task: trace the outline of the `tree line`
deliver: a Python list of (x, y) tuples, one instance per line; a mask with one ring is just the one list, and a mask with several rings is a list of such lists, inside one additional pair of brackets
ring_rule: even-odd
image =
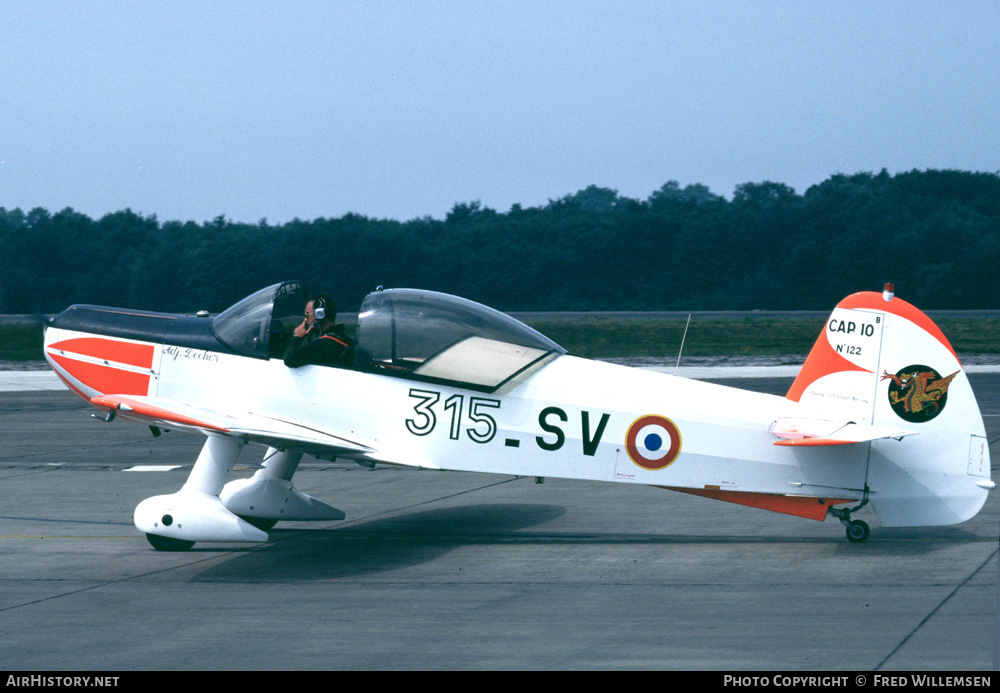
[(285, 279), (300, 279), (312, 290), (331, 293), (344, 309), (357, 308), (364, 296), (378, 286), (423, 288), (460, 295), (505, 310), (612, 310), (829, 309), (845, 295), (894, 282), (899, 296), (923, 308), (996, 308), (1000, 303), (1000, 174), (931, 169), (891, 175), (883, 172), (835, 175), (799, 194), (785, 184), (768, 181), (738, 185), (730, 201), (699, 184), (683, 186), (671, 180), (644, 200), (622, 197), (615, 190), (593, 186), (539, 206), (499, 212), (476, 201), (456, 203), (443, 220), (426, 217), (403, 222), (356, 215), (275, 224), (234, 222), (222, 216), (202, 223), (160, 220), (125, 209), (94, 219), (68, 208), (57, 212), (0, 208), (0, 313), (54, 313), (73, 303), (92, 303), (171, 312), (219, 311), (257, 289)]

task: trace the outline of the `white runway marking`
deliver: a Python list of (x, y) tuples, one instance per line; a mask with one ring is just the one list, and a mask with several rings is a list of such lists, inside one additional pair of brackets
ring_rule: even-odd
[(182, 465), (137, 465), (121, 470), (127, 472), (166, 472), (181, 468)]
[(52, 371), (0, 371), (0, 392), (42, 391), (49, 390), (65, 390), (66, 387)]

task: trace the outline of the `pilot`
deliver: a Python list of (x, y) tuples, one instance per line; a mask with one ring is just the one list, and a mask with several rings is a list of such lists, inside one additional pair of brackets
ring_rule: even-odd
[(324, 294), (317, 294), (314, 298), (308, 301), (303, 322), (295, 328), (292, 339), (284, 354), (284, 362), (290, 369), (310, 364), (346, 367), (351, 366), (353, 361), (353, 342), (347, 335), (343, 325), (336, 324), (337, 309), (332, 299)]

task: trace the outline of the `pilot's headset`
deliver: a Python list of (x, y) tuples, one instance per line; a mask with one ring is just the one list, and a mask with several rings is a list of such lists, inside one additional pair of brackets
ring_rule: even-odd
[(332, 319), (336, 318), (336, 308), (332, 301), (328, 296), (322, 295), (317, 295), (313, 300), (313, 306), (314, 316), (317, 322), (321, 322), (327, 317), (328, 311)]

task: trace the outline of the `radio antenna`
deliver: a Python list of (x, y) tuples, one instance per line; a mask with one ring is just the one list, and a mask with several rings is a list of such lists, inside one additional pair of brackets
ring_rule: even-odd
[(679, 365), (683, 351), (684, 345), (686, 339), (686, 335), (690, 324), (691, 317), (691, 313), (689, 312), (684, 332), (682, 338), (682, 340), (677, 360), (675, 367), (675, 371), (674, 375), (676, 375), (679, 369)]

